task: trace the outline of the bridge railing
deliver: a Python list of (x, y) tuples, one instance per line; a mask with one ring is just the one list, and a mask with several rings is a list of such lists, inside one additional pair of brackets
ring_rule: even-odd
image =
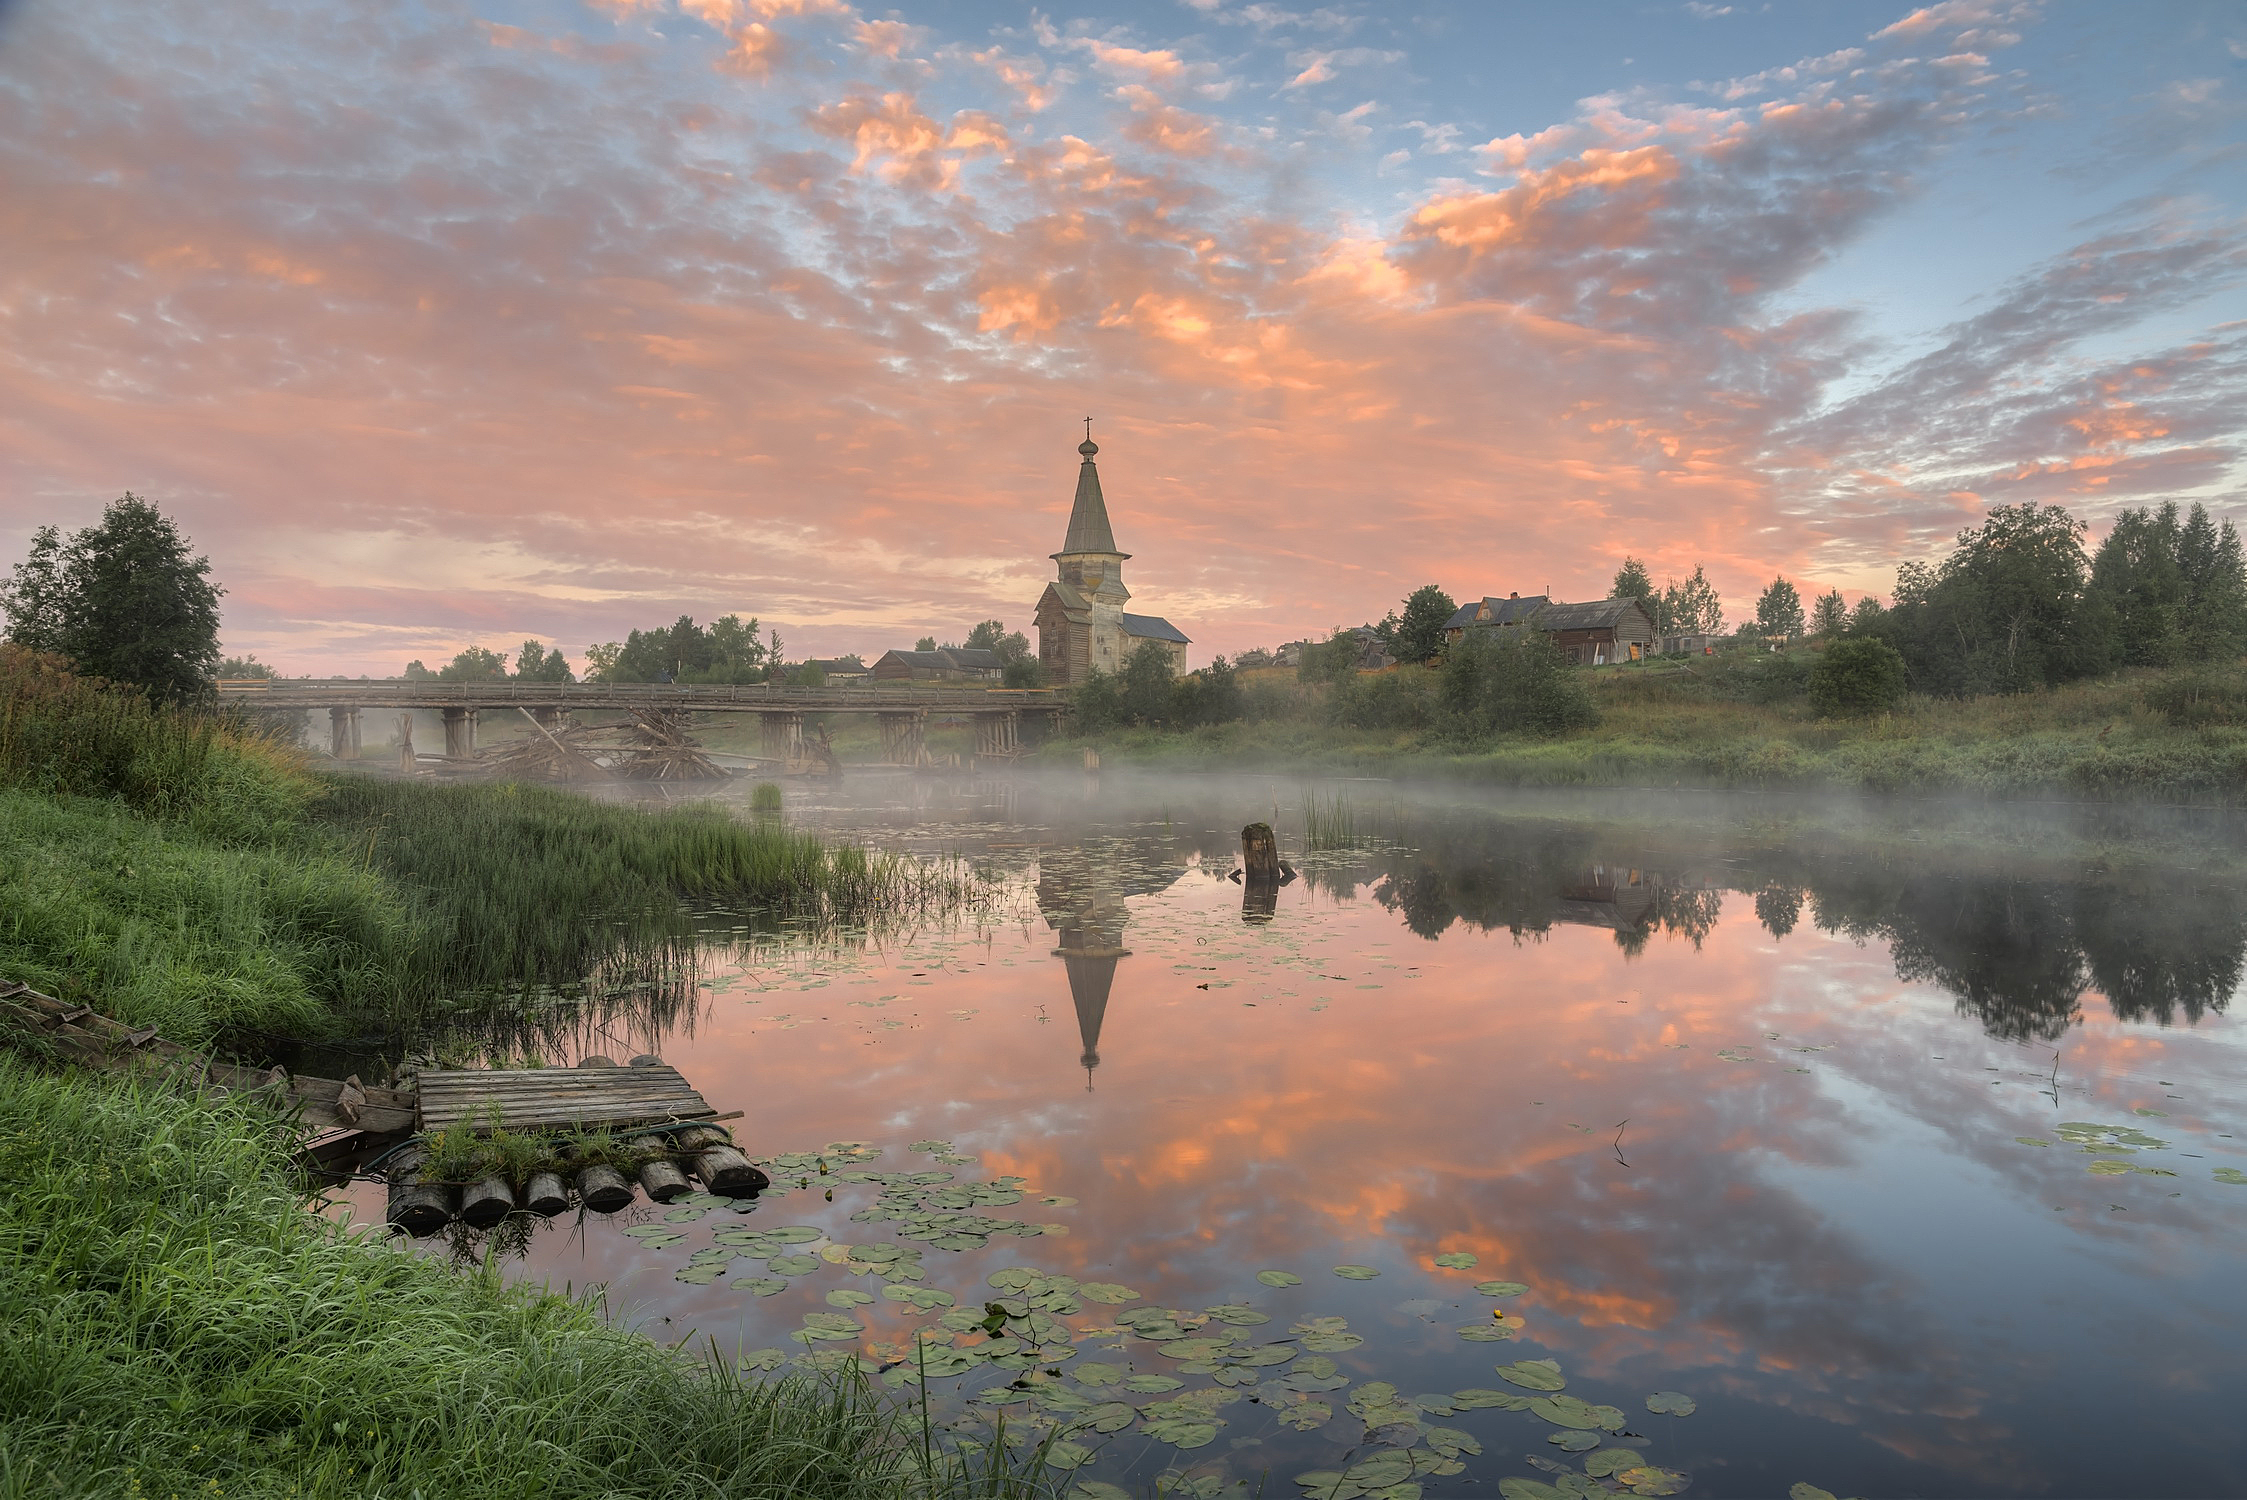
[(447, 704), (480, 707), (583, 705), (768, 708), (773, 711), (981, 706), (989, 710), (1062, 706), (1066, 700), (1058, 689), (1014, 689), (950, 683), (812, 688), (779, 684), (538, 684), (339, 679), (250, 679), (220, 681), (217, 685), (221, 698), (277, 706), (349, 706), (354, 700), (434, 706)]

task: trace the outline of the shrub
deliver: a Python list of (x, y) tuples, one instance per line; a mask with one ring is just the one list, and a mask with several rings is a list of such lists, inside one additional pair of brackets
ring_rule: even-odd
[(1598, 713), (1577, 671), (1547, 635), (1529, 629), (1503, 632), (1471, 631), (1445, 654), (1437, 696), (1444, 718), (1453, 734), (1470, 737), (1501, 733), (1552, 734), (1596, 724)]
[(2147, 704), (2171, 723), (2185, 727), (2247, 724), (2247, 680), (2235, 665), (2228, 673), (2204, 670), (2173, 673), (2144, 690)]
[(1903, 657), (1886, 642), (1872, 637), (1846, 637), (1830, 642), (1808, 678), (1809, 699), (1814, 709), (1823, 716), (1874, 713), (1890, 709), (1902, 699), (1908, 682)]

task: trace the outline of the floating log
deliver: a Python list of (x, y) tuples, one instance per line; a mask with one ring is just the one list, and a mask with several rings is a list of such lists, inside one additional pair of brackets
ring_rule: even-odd
[(515, 1209), (513, 1192), (505, 1180), (495, 1176), (486, 1178), (464, 1189), (458, 1217), (473, 1228), (486, 1229), (496, 1225)]
[(633, 1187), (622, 1174), (605, 1165), (591, 1165), (576, 1173), (575, 1184), (580, 1199), (588, 1209), (601, 1214), (612, 1214), (630, 1205), (634, 1197)]
[(569, 1202), (568, 1194), (559, 1175), (549, 1172), (531, 1174), (523, 1198), (523, 1207), (532, 1213), (549, 1218), (555, 1217), (567, 1210)]
[(442, 1183), (423, 1183), (418, 1180), (420, 1168), (427, 1160), (427, 1154), (417, 1149), (402, 1154), (388, 1173), (386, 1218), (390, 1224), (417, 1238), (423, 1238), (443, 1228), (453, 1217), (452, 1188)]
[(771, 1186), (769, 1177), (732, 1144), (726, 1133), (714, 1127), (696, 1127), (678, 1132), (673, 1138), (676, 1146), (691, 1155), (694, 1170), (709, 1192), (722, 1197), (747, 1198)]
[[(686, 1174), (666, 1155), (650, 1159), (641, 1165), (638, 1175), (640, 1184), (652, 1202), (666, 1204), (692, 1190)], [(672, 1144), (659, 1136), (636, 1138), (630, 1145), (644, 1149), (650, 1147), (668, 1152)]]

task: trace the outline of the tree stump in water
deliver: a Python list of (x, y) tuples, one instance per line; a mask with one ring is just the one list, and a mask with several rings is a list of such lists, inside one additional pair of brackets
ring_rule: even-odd
[(674, 1144), (681, 1150), (691, 1154), (695, 1172), (711, 1194), (732, 1198), (747, 1198), (771, 1186), (769, 1177), (732, 1144), (724, 1132), (714, 1127), (698, 1127), (681, 1131), (674, 1137)]
[(580, 1198), (587, 1208), (597, 1213), (612, 1214), (630, 1205), (634, 1197), (633, 1188), (627, 1179), (613, 1168), (603, 1165), (592, 1165), (582, 1169), (576, 1174), (575, 1185)]
[(569, 1201), (567, 1192), (560, 1177), (552, 1172), (532, 1173), (523, 1196), (523, 1206), (532, 1213), (549, 1218), (555, 1217), (567, 1210)]
[(415, 1150), (402, 1154), (388, 1174), (386, 1217), (389, 1223), (417, 1238), (425, 1237), (443, 1228), (453, 1217), (451, 1187), (440, 1183), (422, 1183), (418, 1179), (421, 1166), (428, 1159), (426, 1152)]
[(1244, 826), (1241, 834), (1243, 863), (1246, 883), (1276, 885), (1281, 882), (1281, 865), (1274, 831), (1268, 823), (1257, 822)]
[(515, 1209), (513, 1191), (504, 1179), (495, 1176), (486, 1178), (471, 1185), (463, 1191), (459, 1218), (474, 1228), (485, 1229), (497, 1224)]
[[(666, 1204), (692, 1190), (686, 1174), (665, 1154), (642, 1163), (638, 1173), (640, 1185), (654, 1203)], [(668, 1152), (672, 1144), (659, 1136), (638, 1138), (629, 1144), (644, 1149), (651, 1147)]]

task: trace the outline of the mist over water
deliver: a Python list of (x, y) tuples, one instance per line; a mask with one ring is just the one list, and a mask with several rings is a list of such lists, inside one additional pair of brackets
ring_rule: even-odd
[[(669, 1339), (695, 1329), (728, 1350), (859, 1351), (879, 1370), (935, 1322), (834, 1258), (778, 1278), (745, 1258), (700, 1285), (676, 1277), (728, 1229), (816, 1228), (790, 1250), (892, 1241), (896, 1222), (862, 1217), (888, 1189), (842, 1175), (928, 1170), (946, 1142), (960, 1182), (1020, 1178), (1021, 1204), (977, 1211), (1060, 1228), (920, 1251), (927, 1286), (980, 1306), (992, 1272), (1023, 1265), (1143, 1294), (1060, 1316), (1075, 1352), (933, 1382), (944, 1411), (1039, 1364), (1172, 1376), (1183, 1390), (1131, 1394), (1104, 1380), (1054, 1384), (1092, 1400), (1159, 1405), (1205, 1389), (1215, 1437), (1184, 1450), (1131, 1428), (1108, 1439), (1082, 1476), (1143, 1488), (1165, 1470), (1297, 1495), (1296, 1474), (1341, 1470), (1369, 1454), (1367, 1383), (1388, 1382), (1425, 1431), (1466, 1433), (1480, 1449), (1417, 1479), (1427, 1496), (1497, 1494), (1499, 1478), (1580, 1468), (1571, 1427), (1446, 1395), (1507, 1385), (1494, 1366), (1555, 1359), (1573, 1395), (1627, 1414), (1616, 1444), (1692, 1477), (1691, 1494), (1772, 1496), (1805, 1479), (1841, 1495), (2225, 1495), (2247, 1492), (2247, 1451), (2231, 1398), (2247, 1384), (2242, 1228), (2241, 1031), (2234, 1014), (2247, 940), (2233, 825), (2091, 810), (1837, 807), (1766, 798), (1501, 800), (1359, 782), (1072, 776), (984, 783), (905, 781), (788, 789), (791, 822), (988, 867), (990, 899), (961, 915), (878, 936), (736, 942), (716, 915), (691, 1030), (611, 1025), (598, 1050), (661, 1052), (722, 1111), (753, 1156), (866, 1142), (880, 1157), (787, 1175), (750, 1213), (652, 1210), (539, 1233), (511, 1275), (608, 1288), (616, 1313)], [(1133, 1309), (1237, 1306), (1271, 1321), (1200, 1329), (1258, 1345), (1335, 1316), (1362, 1342), (1324, 1354), (1351, 1384), (1324, 1393), (1207, 1375), (1116, 1324)], [(1230, 875), (1244, 822), (1272, 820), (1299, 876), (1266, 911)], [(874, 1293), (857, 1344), (787, 1337), (851, 1287)], [(1648, 1410), (1660, 1390), (1694, 1398), (1688, 1418)], [(1009, 1424), (1052, 1412), (1025, 1397)]]

